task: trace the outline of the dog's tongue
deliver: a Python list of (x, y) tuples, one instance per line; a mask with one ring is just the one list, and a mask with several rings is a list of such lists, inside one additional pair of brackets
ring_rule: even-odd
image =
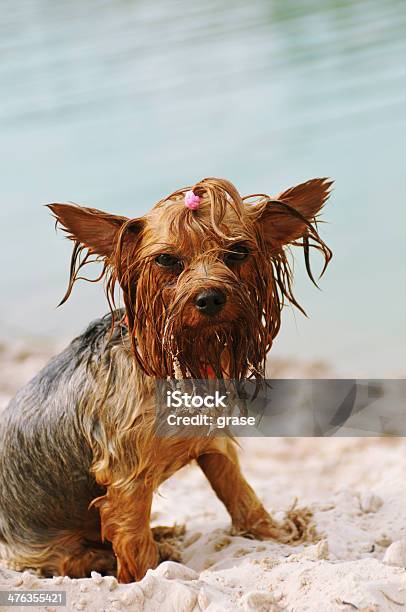
[(210, 364), (207, 364), (205, 367), (207, 379), (215, 379), (216, 377), (214, 370)]

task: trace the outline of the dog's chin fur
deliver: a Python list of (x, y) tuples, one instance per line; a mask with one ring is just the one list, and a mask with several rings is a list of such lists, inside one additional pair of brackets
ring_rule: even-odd
[(181, 373), (183, 377), (204, 378), (208, 368), (218, 377), (241, 379), (251, 375), (262, 378), (264, 370), (263, 365), (266, 354), (266, 345), (259, 343), (264, 331), (258, 326), (256, 331), (251, 321), (241, 319), (232, 323), (206, 323), (198, 328), (184, 328), (180, 335), (172, 335), (166, 346), (168, 353), (172, 355), (173, 370), (170, 376), (177, 370)]

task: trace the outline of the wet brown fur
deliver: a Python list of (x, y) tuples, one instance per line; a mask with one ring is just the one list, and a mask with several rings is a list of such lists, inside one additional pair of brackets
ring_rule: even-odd
[[(93, 259), (102, 260), (103, 268), (98, 280), (104, 279), (112, 313), (115, 307), (118, 285), (123, 295), (130, 338), (112, 349), (110, 358), (94, 372), (94, 386), (83, 400), (80, 417), (84, 437), (92, 449), (93, 459), (91, 470), (96, 481), (106, 491), (90, 504), (100, 512), (100, 539), (111, 543), (118, 563), (118, 579), (124, 582), (140, 579), (165, 556), (165, 547), (154, 539), (150, 526), (152, 495), (162, 482), (195, 458), (231, 516), (234, 532), (261, 538), (276, 538), (285, 542), (300, 541), (305, 535), (308, 516), (304, 522), (296, 512), (280, 526), (267, 512), (241, 473), (233, 440), (226, 438), (157, 438), (154, 433), (154, 379), (178, 376), (202, 378), (210, 371), (218, 378), (263, 378), (266, 356), (280, 327), (281, 310), (286, 299), (301, 309), (293, 294), (291, 269), (285, 246), (293, 245), (302, 247), (310, 277), (309, 252), (312, 247), (322, 252), (326, 266), (332, 254), (318, 234), (316, 218), (329, 194), (331, 183), (325, 179), (315, 179), (273, 197), (262, 194), (242, 198), (231, 183), (223, 179), (207, 178), (193, 186), (175, 192), (162, 200), (143, 218), (130, 219), (75, 205), (51, 204), (51, 210), (70, 238), (75, 242), (68, 289), (63, 301), (67, 299), (83, 268)], [(108, 548), (85, 551), (79, 546), (84, 534), (78, 534), (77, 549), (60, 538), (59, 546), (42, 553), (41, 558), (24, 558), (25, 565), (81, 576), (103, 564), (108, 568), (112, 558)], [(228, 297), (223, 310), (209, 321), (195, 309), (194, 301), (201, 288), (220, 288)], [(249, 248), (249, 256), (242, 262), (230, 265), (225, 257), (237, 241)], [(173, 254), (182, 262), (176, 270), (162, 269), (155, 260), (161, 253)], [(199, 209), (193, 212), (184, 205), (184, 193), (191, 188), (203, 199)], [(64, 549), (71, 551), (65, 557), (56, 552)]]

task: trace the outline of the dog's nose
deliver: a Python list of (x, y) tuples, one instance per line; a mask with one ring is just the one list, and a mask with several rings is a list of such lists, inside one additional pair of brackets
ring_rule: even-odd
[(195, 305), (199, 312), (205, 315), (212, 316), (218, 313), (224, 306), (226, 302), (226, 295), (221, 291), (217, 289), (212, 289), (201, 292), (196, 298), (195, 301)]

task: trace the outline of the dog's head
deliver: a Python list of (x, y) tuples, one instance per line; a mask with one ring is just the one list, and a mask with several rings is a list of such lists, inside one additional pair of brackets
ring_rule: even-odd
[[(315, 219), (329, 195), (331, 182), (325, 179), (314, 179), (290, 189), (273, 198), (261, 193), (242, 198), (231, 183), (222, 179), (208, 178), (195, 185), (175, 192), (159, 202), (144, 217), (133, 219), (109, 214), (93, 209), (66, 204), (53, 204), (49, 207), (75, 244), (72, 260), (70, 283), (64, 301), (69, 295), (80, 270), (94, 255), (103, 260), (110, 305), (114, 303), (114, 288), (117, 282), (121, 285), (127, 313), (127, 321), (136, 359), (147, 374), (163, 378), (174, 376), (201, 378), (212, 375), (239, 379), (249, 375), (263, 377), (265, 357), (279, 329), (281, 309), (286, 298), (300, 308), (292, 293), (291, 271), (286, 254), (288, 244), (304, 248), (306, 266), (310, 277), (309, 250), (312, 246), (322, 251), (327, 266), (332, 254), (318, 235)], [(186, 205), (191, 192), (195, 202), (191, 207)]]

